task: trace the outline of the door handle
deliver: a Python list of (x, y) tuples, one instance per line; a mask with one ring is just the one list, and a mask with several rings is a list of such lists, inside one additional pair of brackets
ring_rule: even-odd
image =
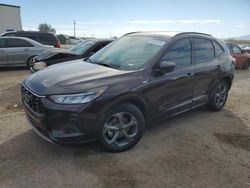
[(6, 52), (4, 50), (0, 50), (0, 52)]
[(24, 51), (31, 51), (28, 49), (24, 49)]
[(219, 65), (217, 65), (216, 69), (219, 70), (221, 70), (221, 66)]
[(187, 72), (186, 77), (190, 77), (194, 75), (193, 73), (188, 73)]

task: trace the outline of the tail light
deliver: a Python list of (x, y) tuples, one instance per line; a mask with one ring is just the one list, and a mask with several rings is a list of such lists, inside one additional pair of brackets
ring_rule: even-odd
[(60, 42), (58, 41), (55, 46), (56, 48), (60, 48), (61, 46)]

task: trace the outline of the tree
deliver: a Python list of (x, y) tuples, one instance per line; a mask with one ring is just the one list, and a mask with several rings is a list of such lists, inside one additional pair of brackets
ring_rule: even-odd
[(49, 32), (56, 33), (56, 30), (55, 29), (50, 26), (52, 25), (45, 23), (43, 23), (38, 26), (38, 30), (41, 32), (47, 32), (48, 33)]

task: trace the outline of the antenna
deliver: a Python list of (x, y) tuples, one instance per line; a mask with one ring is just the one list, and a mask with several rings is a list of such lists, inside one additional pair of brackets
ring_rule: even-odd
[(74, 21), (74, 37), (76, 37), (76, 26), (75, 28), (76, 24), (75, 19)]

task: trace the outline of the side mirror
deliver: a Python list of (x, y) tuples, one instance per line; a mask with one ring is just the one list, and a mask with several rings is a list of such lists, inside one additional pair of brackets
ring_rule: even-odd
[(164, 61), (160, 62), (160, 63), (157, 69), (157, 72), (166, 73), (171, 72), (175, 69), (176, 65), (176, 63), (167, 61)]

